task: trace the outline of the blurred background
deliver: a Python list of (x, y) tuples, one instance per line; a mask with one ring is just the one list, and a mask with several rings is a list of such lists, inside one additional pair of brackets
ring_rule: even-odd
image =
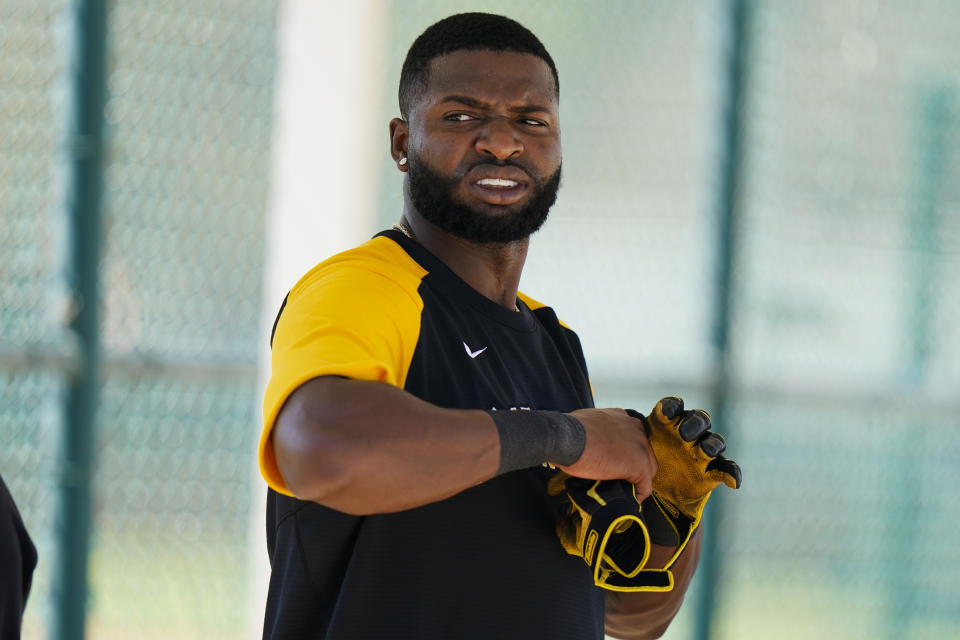
[(667, 638), (960, 638), (960, 502), (955, 491), (960, 418), (960, 6), (950, 0), (911, 0), (381, 1), (6, 0), (0, 4), (0, 468), (41, 554), (25, 619), (24, 638), (259, 638), (265, 588), (264, 487), (254, 466), (269, 328), (285, 292), (313, 263), (364, 240), (400, 217), (400, 177), (387, 152), (387, 121), (396, 115), (396, 86), (405, 49), (426, 26), (454, 12), (484, 9), (516, 18), (540, 36), (560, 68), (565, 181), (548, 225), (535, 236), (521, 289), (552, 306), (582, 337), (599, 405), (650, 409), (661, 395), (676, 394), (711, 410), (745, 476), (742, 490), (711, 499), (704, 563)]

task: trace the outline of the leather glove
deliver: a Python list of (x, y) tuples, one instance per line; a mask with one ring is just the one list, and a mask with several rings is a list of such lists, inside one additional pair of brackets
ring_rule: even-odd
[(559, 471), (548, 481), (548, 493), (552, 495), (565, 494), (565, 511), (557, 522), (556, 531), (562, 545), (569, 554), (582, 558), (586, 564), (593, 568), (594, 584), (611, 591), (669, 591), (673, 586), (672, 572), (664, 570), (644, 570), (650, 552), (650, 538), (634, 485), (624, 480), (597, 481), (573, 477)]
[(670, 396), (660, 400), (647, 419), (648, 438), (658, 463), (658, 471), (653, 479), (653, 494), (643, 501), (642, 508), (652, 543), (676, 548), (675, 552), (664, 568), (670, 568), (686, 546), (701, 521), (704, 508), (713, 489), (722, 483), (733, 489), (740, 488), (741, 472), (736, 462), (720, 455), (726, 447), (724, 437), (710, 431), (711, 422), (708, 414), (702, 410), (685, 410), (682, 399)]

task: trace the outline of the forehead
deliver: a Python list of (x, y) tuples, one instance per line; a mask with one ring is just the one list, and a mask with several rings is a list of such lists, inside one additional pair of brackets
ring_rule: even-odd
[(438, 57), (431, 61), (428, 84), (424, 96), (426, 104), (449, 95), (466, 95), (487, 102), (533, 103), (547, 105), (555, 108), (557, 104), (555, 84), (550, 68), (544, 60), (532, 54), (508, 51), (462, 50)]

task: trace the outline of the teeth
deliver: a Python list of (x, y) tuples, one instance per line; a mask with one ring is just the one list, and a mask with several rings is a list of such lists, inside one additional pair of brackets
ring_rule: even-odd
[(518, 185), (518, 182), (511, 180), (499, 178), (485, 178), (477, 181), (477, 185), (499, 187), (514, 187)]

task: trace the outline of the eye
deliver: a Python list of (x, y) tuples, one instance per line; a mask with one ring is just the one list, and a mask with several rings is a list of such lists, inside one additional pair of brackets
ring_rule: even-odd
[(451, 113), (444, 116), (444, 120), (455, 122), (465, 122), (477, 119), (472, 115), (467, 113), (461, 112), (454, 112), (456, 113)]
[(524, 117), (519, 120), (521, 124), (528, 126), (539, 127), (546, 127), (548, 126), (546, 122), (537, 119)]

